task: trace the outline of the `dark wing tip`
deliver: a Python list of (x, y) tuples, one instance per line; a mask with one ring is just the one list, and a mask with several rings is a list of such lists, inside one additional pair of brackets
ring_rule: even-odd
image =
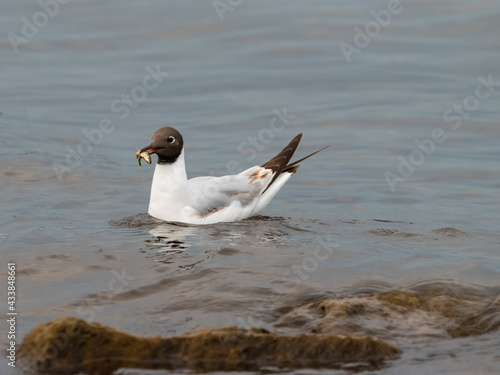
[(275, 172), (282, 170), (287, 164), (290, 160), (294, 153), (302, 137), (302, 133), (300, 133), (278, 154), (273, 158), (267, 162), (260, 166), (264, 168), (270, 169)]
[(282, 172), (285, 168), (292, 157), (299, 144), (302, 137), (302, 133), (300, 133), (294, 137), (290, 143), (277, 155), (269, 161), (260, 166), (267, 169), (270, 169), (274, 175), (272, 179), (264, 191), (265, 192)]
[[(295, 166), (298, 167), (300, 162), (301, 162), (318, 153), (321, 151), (325, 150), (326, 148), (331, 147), (328, 145), (324, 147), (302, 158), (292, 163), (287, 165), (284, 170), (285, 171), (289, 171), (289, 169), (295, 167)], [(295, 168), (294, 173), (296, 170)]]

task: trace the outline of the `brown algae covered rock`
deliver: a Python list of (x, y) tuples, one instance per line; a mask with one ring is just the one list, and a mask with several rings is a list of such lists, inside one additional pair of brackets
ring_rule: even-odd
[(474, 335), (479, 335), (498, 330), (500, 327), (500, 298), (490, 301), (467, 294), (449, 293), (430, 291), (422, 293), (418, 293), (405, 291), (393, 291), (379, 294), (378, 299), (387, 303), (411, 309), (419, 309), (426, 312), (439, 315), (447, 319), (445, 326), (448, 334), (452, 337), (464, 337)]
[(198, 371), (250, 371), (265, 367), (294, 368), (341, 368), (346, 366), (350, 368), (375, 369), (384, 365), (387, 360), (399, 358), (400, 351), (397, 346), (369, 336), (361, 337), (350, 337), (330, 335), (306, 335), (280, 336), (262, 329), (253, 328), (247, 329), (232, 327), (197, 330), (177, 337), (161, 338), (146, 338), (133, 336), (96, 323), (88, 323), (80, 319), (65, 317), (39, 325), (26, 335), (19, 352), (21, 368), (28, 374), (75, 374), (81, 372), (91, 375), (111, 374), (119, 368), (166, 369), (175, 369), (180, 368)]
[(487, 294), (482, 295), (473, 291), (448, 289), (443, 287), (426, 288), (422, 291), (405, 291), (397, 290), (320, 300), (294, 308), (279, 317), (274, 326), (281, 333), (309, 332), (327, 335), (345, 335), (351, 337), (357, 337), (369, 335), (400, 344), (426, 342), (437, 339), (445, 339), (484, 334), (500, 329), (500, 297), (492, 300), (492, 296)]

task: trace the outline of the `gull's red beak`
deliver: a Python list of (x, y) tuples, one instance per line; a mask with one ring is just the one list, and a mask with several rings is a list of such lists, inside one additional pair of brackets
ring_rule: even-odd
[(153, 148), (152, 144), (151, 144), (147, 146), (142, 149), (141, 148), (141, 152), (147, 151), (150, 153), (148, 154), (153, 154), (160, 150), (161, 149), (163, 148)]
[(141, 152), (148, 151), (152, 149), (152, 144), (149, 145), (141, 149)]

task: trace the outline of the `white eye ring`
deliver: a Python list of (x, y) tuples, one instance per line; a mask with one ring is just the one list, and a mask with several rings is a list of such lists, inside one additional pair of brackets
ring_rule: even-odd
[(175, 140), (176, 139), (172, 136), (169, 136), (167, 139), (167, 140), (169, 143), (173, 143)]

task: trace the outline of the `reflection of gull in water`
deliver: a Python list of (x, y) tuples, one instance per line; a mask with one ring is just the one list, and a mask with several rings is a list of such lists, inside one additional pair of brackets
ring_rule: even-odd
[(164, 222), (152, 228), (149, 232), (154, 238), (146, 240), (146, 248), (144, 252), (149, 253), (148, 257), (154, 258), (156, 262), (167, 264), (172, 264), (182, 269), (186, 270), (190, 269), (212, 257), (220, 250), (238, 238), (245, 235), (235, 228), (232, 230), (226, 226), (216, 225), (202, 227), (189, 225), (168, 223)]
[(254, 244), (255, 238), (262, 243), (266, 243), (275, 241), (280, 242), (283, 236), (289, 233), (289, 229), (294, 230), (305, 231), (305, 230), (291, 226), (284, 218), (276, 217), (257, 216), (243, 221), (231, 223), (221, 223), (203, 226), (196, 226), (178, 223), (167, 223), (163, 222), (150, 230), (150, 234), (156, 238), (161, 239), (163, 244), (169, 244), (179, 248), (179, 244), (187, 248), (194, 243), (201, 242), (205, 243), (209, 240), (211, 244), (217, 244), (221, 245), (234, 242), (239, 239), (251, 239)]
[(150, 233), (155, 239), (145, 241), (148, 243), (147, 247), (154, 248), (158, 251), (169, 253), (181, 253), (189, 247), (188, 242), (188, 237), (194, 235), (193, 231), (194, 227), (166, 223), (162, 223), (149, 231)]
[(169, 223), (158, 220), (145, 213), (135, 215), (110, 221), (110, 225), (121, 228), (131, 228), (147, 230), (152, 236), (144, 239), (146, 245), (141, 247), (140, 251), (156, 261), (164, 263), (174, 263), (183, 269), (182, 264), (188, 262), (192, 263), (204, 260), (214, 255), (221, 249), (228, 248), (234, 248), (246, 250), (256, 246), (281, 246), (286, 245), (286, 241), (290, 232), (298, 231), (302, 234), (309, 232), (314, 235), (309, 229), (304, 229), (304, 224), (311, 225), (310, 221), (305, 223), (303, 219), (291, 223), (289, 218), (260, 216), (233, 223), (222, 223), (200, 226), (176, 223)]
[(157, 262), (167, 264), (175, 264), (180, 268), (187, 269), (191, 268), (207, 257), (200, 260), (192, 258), (197, 258), (196, 254), (186, 254), (186, 252), (194, 241), (190, 239), (195, 235), (193, 227), (166, 223), (162, 223), (149, 230), (153, 238), (145, 240), (146, 246), (142, 251), (148, 253), (148, 257), (153, 259)]
[[(213, 254), (224, 247), (242, 247), (246, 249), (258, 244), (266, 246), (274, 244), (283, 245), (284, 237), (292, 230), (302, 230), (291, 226), (284, 218), (260, 216), (243, 221), (232, 223), (224, 223), (202, 226), (196, 226), (184, 224), (162, 223), (156, 225), (148, 232), (154, 237), (146, 241), (148, 252), (154, 252), (157, 261), (166, 262), (171, 262), (174, 256), (197, 256), (202, 253)], [(194, 249), (189, 254), (185, 253), (190, 248)]]
[(194, 243), (200, 242), (200, 240), (205, 240), (210, 239), (211, 242), (216, 243), (220, 241), (227, 242), (244, 236), (249, 234), (235, 229), (239, 226), (234, 226), (233, 230), (229, 229), (227, 225), (196, 226), (173, 223), (162, 223), (148, 231), (155, 239), (148, 241), (148, 246), (163, 251), (180, 252), (188, 248)]

